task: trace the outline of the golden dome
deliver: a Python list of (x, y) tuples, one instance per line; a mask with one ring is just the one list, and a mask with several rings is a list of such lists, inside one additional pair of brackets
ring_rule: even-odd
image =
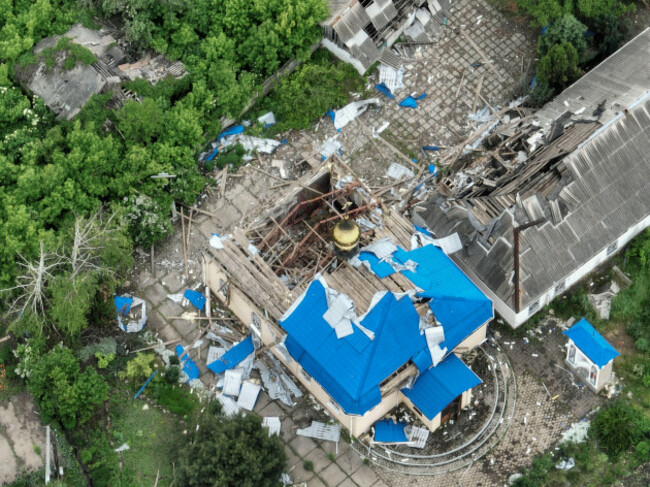
[(336, 223), (332, 232), (332, 236), (335, 245), (340, 252), (349, 252), (355, 250), (355, 249), (359, 243), (361, 234), (359, 226), (353, 220), (343, 219)]

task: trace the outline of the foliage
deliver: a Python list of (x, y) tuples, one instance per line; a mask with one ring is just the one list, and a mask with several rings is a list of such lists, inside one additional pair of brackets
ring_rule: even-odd
[(573, 81), (579, 77), (580, 73), (578, 66), (578, 53), (575, 47), (569, 43), (565, 42), (551, 47), (548, 52), (540, 59), (538, 67), (538, 78), (541, 83), (545, 83), (554, 89), (561, 90)]
[(59, 55), (63, 55), (65, 59), (63, 65), (64, 70), (69, 70), (75, 67), (77, 63), (88, 65), (97, 62), (97, 59), (90, 50), (80, 45), (73, 42), (73, 39), (64, 36), (60, 38), (56, 45), (53, 47), (42, 49), (37, 56), (44, 61), (47, 69), (54, 67), (57, 62)]
[(167, 383), (172, 384), (178, 384), (181, 368), (177, 365), (171, 365), (166, 369), (164, 377)]
[(98, 363), (97, 367), (100, 369), (106, 369), (115, 358), (115, 355), (112, 353), (105, 354), (101, 352), (97, 352), (96, 351), (95, 356), (97, 359)]
[(172, 384), (163, 380), (156, 380), (150, 387), (149, 392), (158, 404), (171, 412), (180, 416), (184, 416), (192, 412), (196, 406), (196, 400), (192, 394), (184, 388), (182, 388), (177, 384)]
[(351, 65), (338, 61), (333, 61), (328, 53), (317, 52), (312, 61), (303, 64), (292, 74), (284, 78), (278, 83), (273, 92), (260, 103), (260, 112), (273, 111), (279, 123), (273, 129), (280, 132), (289, 129), (303, 129), (309, 127), (313, 121), (321, 117), (328, 109), (339, 107), (347, 103), (350, 92), (362, 90), (365, 81)]
[(91, 357), (95, 357), (99, 354), (106, 355), (115, 355), (117, 348), (117, 344), (114, 338), (110, 337), (105, 337), (101, 339), (100, 338), (99, 342), (87, 345), (80, 350), (79, 353), (80, 360), (84, 362), (88, 361)]
[(540, 487), (544, 486), (549, 471), (554, 468), (554, 462), (551, 454), (535, 457), (530, 468), (524, 470), (524, 476), (516, 480), (513, 484), (514, 487)]
[(239, 416), (230, 418), (208, 414), (201, 416), (198, 431), (192, 432), (189, 443), (181, 452), (178, 472), (182, 485), (189, 487), (221, 485), (226, 486), (256, 487), (275, 486), (285, 466), (286, 458), (283, 445), (277, 435), (269, 436), (267, 431), (261, 426), (261, 419), (253, 415)]
[(221, 169), (228, 167), (235, 169), (241, 165), (245, 151), (241, 144), (237, 144), (224, 151), (220, 152), (218, 156), (211, 161), (204, 162), (206, 171), (211, 171), (215, 166)]
[(39, 358), (38, 350), (34, 349), (29, 343), (22, 343), (17, 345), (15, 350), (13, 352), (18, 362), (18, 364), (15, 369), (15, 374), (24, 379), (29, 378), (35, 365)]
[(621, 399), (619, 399), (608, 407), (599, 412), (592, 422), (590, 430), (598, 440), (600, 445), (611, 455), (615, 457), (628, 450), (635, 445), (650, 432), (650, 421), (644, 417), (643, 413), (627, 402)]
[(108, 387), (103, 378), (99, 376), (94, 368), (88, 367), (82, 372), (79, 363), (70, 349), (58, 344), (33, 364), (27, 383), (28, 390), (39, 403), (42, 417), (46, 421), (59, 420), (64, 427), (70, 429), (87, 421), (92, 415), (95, 407), (105, 401), (108, 396)]
[(581, 59), (584, 55), (588, 47), (588, 45), (585, 34), (588, 28), (571, 14), (565, 14), (548, 27), (546, 33), (538, 38), (538, 53), (542, 56), (546, 55), (552, 47), (559, 44), (568, 43), (575, 47)]
[(153, 365), (156, 359), (155, 354), (148, 354), (138, 353), (134, 359), (128, 360), (126, 370), (122, 374), (123, 378), (129, 379), (131, 382), (142, 379), (147, 378), (153, 373)]
[(536, 82), (534, 86), (527, 92), (528, 98), (528, 104), (533, 107), (539, 107), (543, 106), (546, 102), (552, 99), (555, 94), (555, 90), (548, 85), (548, 83), (542, 82)]

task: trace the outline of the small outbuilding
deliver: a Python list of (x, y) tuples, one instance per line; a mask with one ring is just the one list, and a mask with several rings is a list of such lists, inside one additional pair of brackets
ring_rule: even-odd
[(569, 339), (567, 347), (566, 363), (576, 375), (584, 379), (587, 385), (596, 392), (600, 391), (610, 380), (612, 375), (614, 358), (620, 355), (586, 319), (582, 319), (569, 329), (563, 332)]

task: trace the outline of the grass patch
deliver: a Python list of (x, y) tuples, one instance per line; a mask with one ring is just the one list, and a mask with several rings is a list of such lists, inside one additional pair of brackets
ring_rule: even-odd
[(169, 485), (173, 479), (173, 468), (172, 464), (177, 458), (179, 445), (184, 437), (183, 433), (184, 427), (173, 415), (166, 414), (155, 408), (143, 409), (144, 402), (128, 399), (120, 404), (114, 412), (114, 421), (111, 431), (116, 449), (123, 443), (127, 443), (130, 449), (121, 453), (125, 468), (133, 472), (134, 485), (153, 485), (158, 471), (160, 471), (159, 485)]

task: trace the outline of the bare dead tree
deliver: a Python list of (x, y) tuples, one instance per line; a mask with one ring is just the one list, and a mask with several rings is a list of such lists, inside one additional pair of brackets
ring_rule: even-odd
[(22, 274), (17, 277), (16, 282), (16, 286), (1, 290), (2, 293), (16, 294), (9, 308), (10, 312), (21, 314), (27, 310), (38, 316), (43, 316), (47, 301), (47, 295), (46, 290), (48, 281), (53, 278), (53, 270), (64, 265), (64, 259), (55, 253), (47, 251), (43, 242), (40, 245), (39, 257), (33, 262), (28, 261), (21, 255), (19, 255), (20, 260), (18, 264), (23, 270)]

